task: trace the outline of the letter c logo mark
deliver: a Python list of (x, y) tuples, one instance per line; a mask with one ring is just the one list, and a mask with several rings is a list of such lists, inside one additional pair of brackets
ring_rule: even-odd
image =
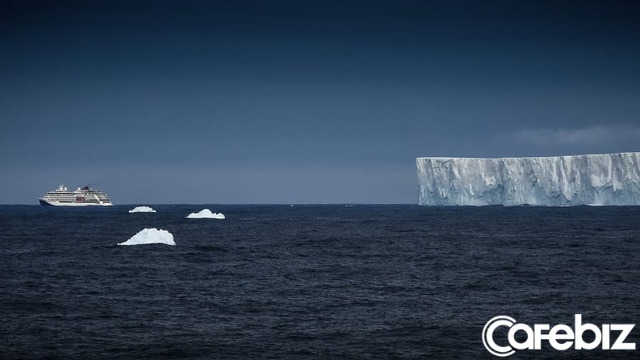
[(496, 344), (493, 338), (493, 334), (496, 328), (503, 326), (509, 328), (515, 324), (515, 320), (513, 318), (506, 316), (496, 316), (490, 320), (486, 323), (483, 329), (482, 336), (483, 343), (486, 349), (492, 354), (499, 357), (506, 357), (512, 355), (516, 351), (510, 346), (500, 346)]

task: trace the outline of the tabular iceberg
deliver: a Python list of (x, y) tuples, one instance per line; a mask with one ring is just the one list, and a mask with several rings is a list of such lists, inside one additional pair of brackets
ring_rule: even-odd
[(460, 158), (422, 157), (416, 159), (419, 188), (419, 204), (430, 206), (448, 205), (461, 206), (505, 205), (563, 206), (588, 205), (640, 205), (640, 152), (625, 153), (546, 157), (502, 158)]

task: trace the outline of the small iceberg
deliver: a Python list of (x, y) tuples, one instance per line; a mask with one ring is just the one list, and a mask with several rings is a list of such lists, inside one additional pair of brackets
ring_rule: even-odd
[(213, 213), (208, 209), (204, 209), (197, 213), (190, 213), (186, 218), (195, 219), (205, 218), (210, 219), (225, 219), (225, 215), (222, 213)]
[(173, 235), (168, 231), (160, 229), (152, 228), (145, 228), (132, 237), (126, 241), (122, 243), (118, 243), (117, 245), (128, 245), (157, 244), (163, 244), (175, 246)]
[(154, 213), (157, 211), (147, 206), (138, 206), (131, 210), (129, 210), (129, 213)]

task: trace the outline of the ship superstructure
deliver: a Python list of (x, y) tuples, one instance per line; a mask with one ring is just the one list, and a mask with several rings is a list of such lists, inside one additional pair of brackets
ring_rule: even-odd
[(110, 200), (107, 194), (97, 190), (91, 189), (87, 186), (82, 188), (78, 188), (74, 191), (69, 191), (64, 185), (60, 185), (57, 189), (46, 193), (39, 201), (41, 205), (50, 206), (109, 206), (113, 205)]

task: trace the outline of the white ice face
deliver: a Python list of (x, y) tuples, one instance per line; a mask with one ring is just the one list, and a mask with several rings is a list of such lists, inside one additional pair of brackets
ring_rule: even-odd
[(156, 244), (163, 244), (175, 246), (176, 244), (173, 235), (168, 231), (160, 229), (152, 228), (145, 228), (126, 241), (122, 243), (118, 243), (117, 245), (133, 245)]
[(129, 210), (129, 213), (154, 213), (157, 211), (152, 208), (147, 206), (138, 206), (133, 209)]
[(204, 209), (197, 213), (190, 213), (187, 217), (187, 218), (194, 219), (203, 219), (201, 218), (210, 219), (225, 219), (225, 215), (221, 213), (216, 213), (210, 212), (212, 211), (208, 209)]
[(454, 205), (465, 206), (502, 205), (572, 206), (579, 205), (640, 205), (640, 153), (617, 153), (613, 154), (585, 155), (552, 157), (505, 158), (433, 158), (425, 157), (416, 159), (419, 187), (419, 205)]

